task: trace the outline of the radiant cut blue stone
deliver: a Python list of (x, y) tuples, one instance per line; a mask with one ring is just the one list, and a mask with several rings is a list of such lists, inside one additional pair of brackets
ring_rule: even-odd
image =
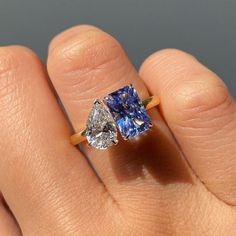
[(131, 86), (133, 85), (128, 85), (108, 95), (104, 99), (113, 117), (116, 122), (121, 134), (124, 139), (129, 139), (135, 137), (140, 134), (149, 129), (151, 125), (151, 120), (140, 99), (138, 96), (137, 91)]

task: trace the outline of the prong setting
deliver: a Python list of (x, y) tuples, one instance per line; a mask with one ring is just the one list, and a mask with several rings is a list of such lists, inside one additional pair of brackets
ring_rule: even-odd
[(92, 110), (91, 110), (87, 121), (86, 130), (86, 137), (90, 145), (98, 149), (105, 149), (117, 142), (117, 131), (114, 120), (113, 119), (110, 113), (104, 106), (104, 105), (101, 100), (97, 99), (96, 99), (93, 106)]
[(122, 136), (125, 140), (134, 138), (140, 134), (150, 129), (151, 121), (150, 117), (147, 112), (138, 95), (136, 90), (134, 89), (132, 85), (128, 85), (110, 94), (104, 98), (104, 100), (109, 109), (109, 110), (113, 117)]

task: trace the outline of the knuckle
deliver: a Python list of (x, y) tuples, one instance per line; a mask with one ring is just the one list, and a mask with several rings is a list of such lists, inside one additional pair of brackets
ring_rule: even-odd
[(185, 61), (189, 61), (189, 59), (194, 60), (192, 59), (196, 60), (196, 58), (190, 54), (187, 53), (178, 49), (170, 48), (166, 48), (168, 49), (163, 49), (153, 53), (144, 61), (140, 69), (141, 74), (143, 70), (147, 70), (153, 67), (153, 66), (156, 67), (157, 65), (160, 66), (164, 65), (166, 67), (167, 65), (171, 65), (179, 63), (179, 61), (183, 62)]
[(1, 77), (8, 73), (8, 72), (15, 71), (19, 68), (19, 66), (26, 62), (27, 59), (27, 63), (29, 62), (34, 58), (35, 60), (36, 56), (33, 51), (23, 46), (7, 46), (5, 47), (0, 47), (0, 75)]
[[(9, 95), (18, 93), (20, 88), (19, 84), (26, 80), (27, 76), (21, 76), (21, 73), (26, 74), (26, 67), (29, 72), (32, 68), (31, 64), (32, 65), (36, 64), (36, 55), (29, 49), (22, 46), (7, 46), (9, 47), (4, 47), (0, 48), (0, 86), (1, 106), (3, 102), (3, 98)], [(7, 99), (9, 103), (9, 101), (11, 100)]]
[[(49, 71), (53, 71), (53, 73), (59, 73), (66, 74), (72, 72), (78, 71), (82, 74), (105, 66), (107, 64), (111, 63), (124, 54), (119, 43), (111, 36), (101, 30), (97, 30), (93, 28), (93, 29), (84, 32), (79, 35), (77, 35), (65, 43), (61, 44), (56, 47), (51, 51), (48, 63)], [(58, 66), (62, 64), (63, 62), (63, 66)]]
[(4, 48), (0, 48), (0, 76), (1, 76), (17, 68), (19, 63), (20, 62), (16, 59), (15, 52), (8, 47), (2, 47)]
[(191, 81), (186, 81), (180, 85), (177, 86), (172, 95), (173, 97), (174, 104), (178, 112), (176, 113), (182, 115), (181, 120), (185, 121), (205, 116), (203, 115), (207, 115), (207, 117), (213, 117), (217, 116), (224, 115), (227, 110), (232, 102), (232, 98), (228, 90), (223, 81), (218, 78), (214, 73), (210, 72), (205, 72), (207, 73), (194, 75), (191, 79)]
[(21, 116), (24, 108), (21, 104), (28, 104), (26, 100), (31, 83), (29, 81), (34, 73), (33, 73), (37, 65), (39, 64), (35, 54), (29, 49), (21, 46), (10, 46), (0, 48), (0, 118), (2, 121), (0, 125), (1, 130), (8, 133), (5, 135), (10, 135), (10, 130), (13, 129), (15, 124), (22, 125), (24, 121)]
[(7, 109), (10, 101), (12, 101), (12, 97), (16, 90), (16, 86), (18, 82), (15, 77), (16, 72), (17, 73), (19, 66), (21, 62), (18, 55), (15, 50), (14, 50), (10, 47), (5, 47), (0, 49), (0, 101), (1, 109)]

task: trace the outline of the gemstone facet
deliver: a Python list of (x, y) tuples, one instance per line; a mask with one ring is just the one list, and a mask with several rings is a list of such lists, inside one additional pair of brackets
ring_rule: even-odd
[(129, 139), (133, 138), (147, 130), (151, 127), (151, 121), (150, 117), (144, 107), (138, 95), (136, 90), (131, 86), (133, 85), (128, 85), (108, 95), (104, 99), (113, 117), (116, 122), (121, 134), (124, 139)]
[(100, 100), (97, 99), (94, 103), (93, 107), (90, 113), (87, 121), (86, 130), (86, 136), (89, 144), (94, 147), (100, 149), (105, 149), (110, 146), (117, 143), (117, 131), (114, 120), (109, 112), (105, 108), (103, 104)]

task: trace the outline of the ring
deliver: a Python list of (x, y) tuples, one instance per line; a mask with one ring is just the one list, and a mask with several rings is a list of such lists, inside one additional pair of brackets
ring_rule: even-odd
[(104, 97), (103, 101), (96, 99), (90, 112), (88, 118), (87, 123), (85, 129), (71, 136), (70, 140), (73, 145), (77, 145), (87, 140), (89, 145), (98, 149), (105, 149), (112, 145), (119, 143), (117, 137), (119, 131), (123, 139), (128, 140), (136, 137), (141, 134), (150, 129), (152, 125), (150, 116), (146, 111), (160, 104), (160, 100), (158, 96), (152, 96), (142, 101), (140, 99), (135, 89), (132, 85), (128, 85)]

